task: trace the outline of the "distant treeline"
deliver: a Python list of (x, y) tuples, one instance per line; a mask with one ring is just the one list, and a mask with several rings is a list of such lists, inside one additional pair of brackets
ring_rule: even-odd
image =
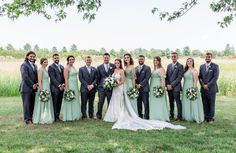
[(97, 56), (102, 55), (106, 52), (109, 52), (112, 57), (123, 57), (124, 54), (128, 52), (132, 54), (134, 58), (135, 57), (139, 55), (144, 55), (148, 58), (152, 58), (155, 56), (159, 56), (163, 57), (170, 58), (171, 52), (175, 51), (176, 52), (181, 56), (189, 57), (187, 56), (199, 57), (204, 56), (205, 51), (206, 52), (212, 52), (214, 57), (219, 56), (235, 56), (236, 54), (234, 47), (227, 44), (224, 50), (219, 51), (217, 50), (206, 50), (204, 51), (196, 49), (191, 49), (187, 46), (182, 49), (179, 49), (171, 50), (168, 48), (164, 50), (151, 48), (151, 49), (138, 48), (133, 50), (127, 50), (123, 49), (117, 50), (112, 49), (107, 51), (104, 47), (99, 50), (90, 49), (88, 50), (81, 50), (77, 49), (77, 45), (73, 44), (71, 46), (68, 50), (65, 46), (61, 49), (59, 49), (55, 46), (50, 49), (50, 50), (46, 48), (40, 48), (37, 44), (33, 47), (28, 43), (24, 45), (23, 49), (16, 49), (10, 44), (8, 44), (5, 48), (1, 47), (0, 48), (0, 56), (3, 57), (7, 57), (19, 59), (25, 56), (26, 52), (30, 50), (32, 50), (36, 52), (39, 58), (40, 57), (48, 57), (52, 55), (54, 53), (59, 53), (64, 59), (67, 55), (72, 54), (77, 57), (81, 57), (82, 58), (88, 55)]

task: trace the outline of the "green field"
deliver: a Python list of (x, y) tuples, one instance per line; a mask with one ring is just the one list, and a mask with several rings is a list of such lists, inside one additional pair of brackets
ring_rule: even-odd
[(236, 112), (235, 114), (236, 107), (235, 98), (222, 97), (218, 97), (216, 108), (216, 121), (214, 125), (190, 123), (186, 122), (181, 122), (181, 124), (187, 127), (187, 130), (181, 130), (179, 131), (167, 129), (160, 131), (141, 131), (135, 132), (124, 130), (111, 130), (112, 124), (101, 121), (81, 121), (55, 123), (51, 125), (41, 125), (25, 126), (22, 120), (22, 104), (19, 97), (13, 97), (11, 98), (0, 98), (0, 152), (5, 153), (20, 153), (24, 152), (31, 153), (163, 153), (167, 152), (186, 153), (210, 152), (217, 153), (232, 153), (236, 152)]

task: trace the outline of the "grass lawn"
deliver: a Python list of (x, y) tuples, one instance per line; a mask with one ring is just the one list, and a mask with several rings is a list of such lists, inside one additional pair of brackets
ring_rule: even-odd
[(199, 152), (213, 152), (232, 153), (236, 152), (236, 102), (235, 104), (236, 98), (222, 97), (218, 97), (216, 109), (216, 121), (214, 125), (200, 124), (184, 122), (180, 123), (188, 128), (185, 130), (175, 130), (165, 129), (161, 131), (141, 131), (135, 132), (124, 130), (111, 130), (112, 124), (101, 121), (80, 121), (63, 123), (55, 123), (51, 125), (41, 125), (25, 126), (22, 120), (22, 105), (20, 97), (14, 97), (12, 98), (0, 98), (0, 152), (6, 153), (11, 152), (21, 152), (36, 153), (40, 152), (57, 153), (78, 153), (105, 153), (109, 152), (120, 153), (151, 153), (174, 152), (188, 153)]

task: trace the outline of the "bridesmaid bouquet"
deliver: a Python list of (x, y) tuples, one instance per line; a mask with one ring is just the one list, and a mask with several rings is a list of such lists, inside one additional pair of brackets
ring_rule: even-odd
[(131, 99), (136, 99), (138, 97), (139, 93), (139, 91), (135, 88), (131, 88), (133, 87), (129, 88), (129, 90), (127, 92), (128, 97)]
[(156, 98), (162, 97), (164, 94), (164, 89), (162, 87), (158, 86), (154, 87), (153, 88), (153, 93)]
[(106, 90), (112, 90), (113, 88), (118, 86), (118, 80), (117, 80), (112, 77), (107, 77), (106, 79), (105, 77), (103, 84), (103, 88)]
[(196, 89), (192, 87), (190, 89), (189, 87), (186, 91), (186, 95), (187, 99), (189, 99), (191, 101), (195, 101), (197, 98), (198, 94), (197, 89)]
[(72, 90), (67, 90), (69, 91), (65, 91), (64, 95), (64, 99), (67, 101), (73, 101), (71, 100), (75, 99), (75, 92)]
[(49, 98), (49, 93), (50, 95), (49, 91), (45, 90), (43, 90), (39, 92), (39, 100), (42, 102), (48, 102)]

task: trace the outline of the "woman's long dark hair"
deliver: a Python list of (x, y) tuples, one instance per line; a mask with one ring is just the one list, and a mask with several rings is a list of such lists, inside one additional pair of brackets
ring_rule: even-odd
[[(130, 65), (134, 65), (134, 62), (132, 57), (130, 53), (127, 53), (123, 56), (126, 57), (124, 56), (129, 56), (130, 58)], [(124, 65), (127, 66), (127, 64), (124, 59)]]
[(161, 59), (159, 56), (155, 56), (157, 57), (154, 57), (154, 61), (156, 59), (159, 63), (158, 67), (161, 68), (162, 68)]
[(67, 64), (69, 64), (69, 60), (70, 58), (74, 58), (74, 59), (76, 58), (72, 55), (69, 55), (67, 58)]
[(120, 64), (120, 67), (118, 68), (123, 69), (122, 62), (122, 60), (118, 58), (119, 59), (115, 59), (116, 62), (117, 60)]
[(26, 55), (24, 61), (27, 62), (28, 60), (27, 56), (28, 57), (31, 53), (32, 54), (36, 56), (36, 53), (33, 51), (29, 51)]
[(187, 64), (187, 61), (190, 59), (193, 61), (193, 65), (192, 65), (194, 69), (194, 65), (195, 67), (194, 59), (192, 58), (188, 58), (186, 61), (186, 64), (184, 69), (184, 73), (187, 72), (189, 68)]

